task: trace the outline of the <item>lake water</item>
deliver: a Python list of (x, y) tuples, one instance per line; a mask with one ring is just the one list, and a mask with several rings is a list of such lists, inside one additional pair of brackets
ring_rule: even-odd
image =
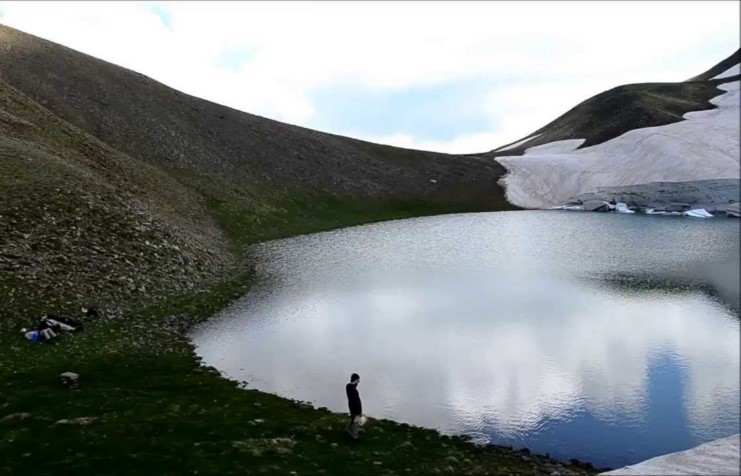
[(338, 411), (347, 411), (344, 386), (353, 371), (361, 375), (360, 391), (366, 414), (475, 437), (476, 441), (524, 447), (562, 459), (578, 458), (602, 466), (621, 466), (739, 432), (739, 221), (731, 218), (704, 219), (550, 211), (523, 211), (451, 215), (380, 223), (266, 243), (251, 250), (258, 269), (258, 283), (246, 297), (194, 331), (192, 338), (205, 362), (254, 388), (306, 401)]

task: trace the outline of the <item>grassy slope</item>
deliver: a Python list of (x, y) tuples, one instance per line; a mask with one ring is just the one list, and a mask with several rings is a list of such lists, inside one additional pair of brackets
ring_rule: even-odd
[[(442, 438), (434, 432), (386, 421), (371, 420), (363, 441), (357, 445), (345, 439), (342, 430), (346, 417), (256, 391), (242, 390), (213, 372), (195, 365), (191, 347), (180, 331), (187, 326), (186, 314), (197, 320), (218, 309), (249, 286), (248, 274), (205, 295), (194, 296), (168, 306), (127, 316), (125, 320), (96, 323), (84, 334), (69, 336), (55, 346), (31, 346), (17, 341), (5, 343), (4, 359), (12, 359), (16, 366), (3, 372), (3, 415), (0, 443), (0, 472), (11, 474), (68, 472), (72, 473), (125, 474), (136, 472), (178, 474), (290, 474), (419, 474), (485, 474), (550, 472), (559, 468), (553, 462), (502, 448), (479, 449), (459, 439)], [(82, 374), (82, 387), (76, 391), (64, 391), (55, 385), (58, 373), (72, 369)], [(57, 423), (82, 417), (96, 419), (88, 424)]]
[[(0, 313), (0, 474), (132, 474), (205, 474), (461, 474), (590, 472), (578, 466), (558, 467), (554, 462), (502, 448), (477, 448), (459, 439), (442, 438), (435, 432), (373, 419), (362, 444), (350, 444), (341, 433), (346, 417), (259, 392), (243, 390), (200, 365), (184, 333), (192, 323), (205, 319), (250, 288), (250, 266), (234, 267), (244, 247), (261, 240), (379, 220), (448, 212), (509, 209), (494, 185), (498, 166), (479, 161), (391, 148), (305, 131), (291, 135), (292, 128), (229, 112), (261, 133), (270, 146), (244, 142), (243, 156), (223, 156), (213, 164), (197, 158), (217, 144), (228, 150), (233, 137), (195, 143), (187, 136), (204, 132), (197, 117), (179, 117), (164, 139), (153, 140), (145, 129), (134, 127), (140, 119), (158, 120), (152, 109), (138, 116), (125, 109), (101, 115), (92, 102), (106, 103), (89, 83), (88, 97), (79, 90), (54, 101), (43, 94), (64, 91), (55, 81), (81, 63), (96, 77), (90, 58), (58, 51), (52, 43), (19, 42), (16, 32), (12, 41), (0, 37), (1, 75), (0, 95), (0, 287), (4, 301)], [(80, 305), (91, 301), (122, 306), (124, 316), (88, 323), (86, 333), (64, 336), (54, 345), (30, 345), (16, 332), (44, 312), (57, 311), (76, 315)], [(207, 107), (145, 79), (142, 85), (157, 98), (178, 97), (162, 107)], [(81, 389), (70, 392), (57, 386), (59, 373), (70, 370), (81, 374)], [(280, 153), (286, 143), (313, 166), (287, 166)], [(103, 71), (113, 83), (131, 73), (107, 65)], [(443, 187), (429, 186), (429, 172), (451, 177)], [(37, 63), (25, 60), (36, 58), (23, 45), (47, 51)], [(137, 103), (129, 91), (118, 90), (125, 104)], [(355, 153), (362, 161), (334, 162)], [(55, 70), (53, 57), (70, 62)], [(343, 169), (337, 180), (329, 171), (333, 166)], [(172, 143), (193, 156), (167, 148)], [(23, 67), (42, 64), (48, 71)], [(120, 115), (128, 121), (109, 125)], [(251, 162), (249, 152), (264, 156)]]
[(528, 136), (540, 134), (538, 137), (515, 148), (499, 152), (495, 150), (489, 153), (490, 156), (511, 156), (522, 155), (527, 148), (560, 140), (575, 139), (586, 139), (581, 148), (600, 144), (634, 129), (666, 125), (683, 120), (683, 115), (688, 112), (716, 108), (708, 101), (725, 91), (717, 88), (718, 84), (740, 79), (732, 76), (721, 80), (709, 80), (738, 62), (741, 49), (706, 72), (685, 82), (675, 83), (645, 83), (620, 86), (599, 94), (579, 104), (550, 123)]
[[(134, 72), (0, 25), (0, 74), (1, 78), (59, 117), (127, 155), (170, 171), (206, 174), (227, 184), (227, 189), (249, 190), (251, 194), (273, 201), (277, 198), (310, 192), (341, 198), (411, 198), (442, 202), (488, 203), (492, 207), (507, 207), (502, 190), (495, 184), (505, 169), (491, 160), (390, 147), (319, 132), (252, 115), (184, 94)], [(213, 191), (220, 195), (224, 186)]]

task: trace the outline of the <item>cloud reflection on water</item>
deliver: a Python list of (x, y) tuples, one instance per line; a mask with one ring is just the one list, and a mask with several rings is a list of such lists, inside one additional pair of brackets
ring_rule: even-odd
[[(489, 435), (495, 441), (518, 443), (604, 464), (624, 464), (608, 455), (622, 451), (609, 444), (581, 443), (577, 429), (589, 424), (595, 437), (607, 435), (636, 446), (626, 453), (645, 460), (644, 453), (682, 446), (739, 431), (739, 321), (714, 300), (698, 292), (677, 294), (667, 290), (635, 292), (577, 279), (582, 271), (619, 272), (637, 268), (669, 270), (681, 268), (682, 260), (713, 259), (712, 253), (671, 256), (637, 252), (645, 261), (637, 263), (624, 253), (589, 245), (617, 239), (608, 227), (585, 236), (568, 229), (554, 234), (548, 216), (528, 232), (522, 220), (479, 224), (476, 216), (464, 215), (469, 227), (454, 227), (441, 218), (354, 229), (271, 244), (261, 250), (264, 281), (249, 297), (196, 333), (195, 341), (205, 361), (254, 387), (344, 411), (346, 406), (342, 386), (351, 371), (362, 375), (361, 391), (366, 413), (448, 431)], [(620, 222), (623, 244), (640, 236), (642, 250), (652, 250), (652, 239), (666, 240), (673, 233), (659, 225), (656, 233), (630, 229), (636, 222)], [(703, 245), (722, 253), (714, 243), (702, 231)], [(681, 427), (673, 436), (660, 428)], [(725, 235), (714, 230), (711, 234), (726, 243)], [(698, 229), (683, 229), (685, 239)], [(666, 402), (679, 402), (676, 409)]]

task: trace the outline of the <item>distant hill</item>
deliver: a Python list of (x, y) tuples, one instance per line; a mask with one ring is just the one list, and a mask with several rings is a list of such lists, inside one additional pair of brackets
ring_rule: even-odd
[(507, 167), (509, 173), (505, 179), (508, 199), (519, 206), (534, 208), (548, 207), (599, 188), (642, 184), (652, 182), (682, 182), (713, 179), (739, 179), (739, 60), (741, 53), (738, 51), (704, 73), (681, 83), (656, 83), (634, 84), (617, 87), (588, 99), (525, 138), (487, 153)]

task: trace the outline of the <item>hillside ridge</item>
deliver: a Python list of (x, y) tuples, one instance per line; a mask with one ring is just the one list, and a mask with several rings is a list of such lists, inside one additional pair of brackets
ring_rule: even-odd
[(709, 101), (725, 92), (717, 86), (738, 80), (741, 76), (735, 75), (720, 79), (711, 79), (738, 64), (741, 59), (741, 48), (731, 55), (703, 73), (683, 82), (665, 83), (640, 83), (617, 86), (583, 101), (549, 123), (518, 141), (503, 145), (485, 154), (494, 157), (523, 155), (528, 148), (563, 140), (586, 139), (578, 148), (584, 148), (600, 144), (617, 137), (631, 130), (666, 125), (682, 121), (684, 114), (694, 111), (707, 110), (717, 108)]

